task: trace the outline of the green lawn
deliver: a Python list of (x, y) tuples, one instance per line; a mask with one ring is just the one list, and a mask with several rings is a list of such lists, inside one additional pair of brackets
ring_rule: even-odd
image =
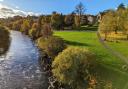
[(128, 41), (119, 41), (118, 43), (114, 42), (107, 42), (111, 48), (112, 48), (116, 51), (117, 51), (121, 54), (127, 58), (128, 58)]
[(101, 75), (103, 79), (104, 77), (104, 79), (110, 81), (108, 80), (112, 81), (113, 85), (117, 87), (117, 89), (123, 89), (122, 87), (126, 86), (124, 85), (128, 79), (128, 76), (126, 72), (124, 72), (123, 68), (122, 70), (122, 65), (126, 64), (123, 61), (116, 57), (110, 54), (99, 42), (98, 38), (96, 34), (96, 32), (81, 32), (65, 31), (58, 31), (54, 32), (54, 35), (62, 37), (69, 46), (77, 46), (84, 47), (90, 50), (96, 54), (96, 59), (99, 64), (101, 64), (96, 71), (100, 74), (100, 77)]

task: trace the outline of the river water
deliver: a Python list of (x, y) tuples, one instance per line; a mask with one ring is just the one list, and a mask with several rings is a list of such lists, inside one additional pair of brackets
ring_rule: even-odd
[(10, 47), (7, 53), (1, 56), (0, 57), (0, 89), (47, 89), (47, 78), (44, 72), (42, 70), (41, 72), (40, 66), (38, 61), (39, 59), (39, 52), (37, 48), (31, 40), (30, 38), (25, 35), (24, 35), (19, 32), (15, 31), (11, 31), (10, 33), (11, 41)]

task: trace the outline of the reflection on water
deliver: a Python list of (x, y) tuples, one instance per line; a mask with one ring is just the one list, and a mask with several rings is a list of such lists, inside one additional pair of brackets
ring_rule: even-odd
[(36, 48), (32, 42), (28, 37), (24, 35), (19, 32), (15, 31), (11, 31), (11, 44), (9, 50), (6, 55), (1, 56), (0, 59), (0, 89), (47, 89), (47, 82), (46, 84), (47, 79), (45, 75), (40, 69), (38, 62), (39, 54), (38, 49)]

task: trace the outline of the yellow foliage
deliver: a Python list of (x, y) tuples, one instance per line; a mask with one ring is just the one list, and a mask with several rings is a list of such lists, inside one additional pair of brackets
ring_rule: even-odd
[(88, 50), (84, 48), (74, 47), (69, 47), (66, 49), (56, 57), (52, 64), (53, 70), (52, 69), (53, 74), (57, 79), (59, 81), (65, 84), (69, 84), (71, 86), (76, 89), (84, 89), (88, 84), (88, 79), (87, 81), (89, 74), (90, 76), (90, 71), (91, 71), (95, 64), (95, 58), (93, 53), (92, 53)]

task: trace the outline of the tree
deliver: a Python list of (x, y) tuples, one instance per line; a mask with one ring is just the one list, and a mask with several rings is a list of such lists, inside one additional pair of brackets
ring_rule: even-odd
[(12, 30), (15, 30), (20, 31), (21, 26), (22, 22), (21, 20), (17, 20), (19, 21), (15, 21), (12, 26)]
[(51, 24), (52, 28), (58, 30), (63, 29), (63, 27), (64, 19), (62, 14), (54, 13), (53, 15), (52, 13), (51, 20)]
[(121, 10), (125, 10), (126, 9), (124, 4), (122, 3), (118, 6), (117, 11)]
[(31, 26), (33, 27), (29, 30), (29, 36), (33, 39), (35, 39), (39, 37), (37, 33), (38, 31), (38, 25), (39, 24), (35, 23)]
[(84, 14), (85, 10), (85, 8), (83, 4), (82, 3), (81, 1), (76, 7), (76, 12), (80, 17)]
[(88, 50), (84, 48), (74, 47), (69, 47), (66, 49), (56, 57), (52, 64), (52, 68), (53, 68), (52, 70), (53, 74), (59, 82), (64, 83), (62, 84), (67, 84), (73, 88), (71, 89), (86, 89), (88, 85), (89, 81), (88, 80), (95, 65), (95, 58), (93, 53), (92, 53)]
[(53, 36), (48, 37), (50, 38), (44, 39), (44, 37), (40, 37), (37, 41), (38, 46), (46, 52), (51, 59), (52, 57), (52, 60), (57, 56), (59, 52), (62, 52), (63, 48), (64, 50), (66, 46), (62, 38), (57, 37)]
[(77, 16), (78, 14), (80, 18), (79, 18), (81, 22), (82, 15), (83, 15), (85, 11), (85, 7), (81, 1), (76, 7), (76, 10), (75, 10), (77, 14)]
[(107, 40), (107, 35), (113, 31), (115, 31), (116, 28), (117, 30), (117, 19), (115, 13), (116, 12), (109, 12), (105, 14), (102, 19), (99, 26), (99, 30), (100, 32), (105, 34), (105, 39), (103, 40)]
[(21, 32), (25, 33), (23, 34), (28, 34), (29, 30), (31, 29), (29, 21), (25, 19), (23, 22), (22, 26), (21, 27)]
[(38, 22), (38, 29), (37, 33), (38, 37), (39, 37), (43, 36), (41, 34), (42, 26), (42, 22), (43, 16), (39, 16), (38, 19), (37, 24)]
[(43, 16), (41, 21), (41, 25), (43, 25), (47, 23), (50, 23), (51, 21), (51, 16)]
[(49, 23), (45, 23), (43, 26), (42, 30), (41, 31), (42, 37), (46, 38), (46, 39), (50, 37), (51, 35), (52, 37), (53, 31), (52, 33), (51, 25)]
[(80, 27), (81, 23), (80, 18), (80, 16), (76, 15), (75, 16), (75, 25), (76, 27)]
[(122, 19), (121, 19), (123, 24), (122, 25), (122, 29), (121, 29), (124, 33), (125, 34), (127, 35), (127, 41), (128, 39), (128, 7), (123, 14), (122, 12)]
[(71, 15), (67, 15), (66, 14), (65, 19), (64, 21), (66, 26), (73, 26), (74, 24), (74, 16), (76, 15), (72, 14), (69, 14)]

